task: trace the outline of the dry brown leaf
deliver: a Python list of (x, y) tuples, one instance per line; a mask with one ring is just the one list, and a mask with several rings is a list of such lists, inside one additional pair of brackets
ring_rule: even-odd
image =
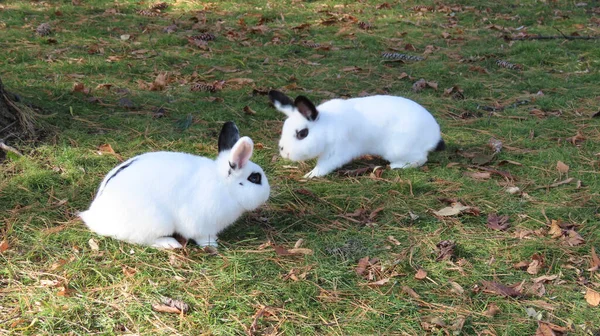
[(458, 215), (467, 210), (472, 209), (472, 207), (463, 205), (459, 202), (456, 202), (451, 205), (453, 206), (443, 208), (438, 211), (434, 211), (433, 213), (438, 216), (445, 217)]
[(558, 238), (562, 236), (562, 229), (560, 226), (558, 221), (556, 220), (552, 220), (548, 234), (551, 235), (552, 238)]
[(509, 220), (509, 216), (507, 215), (499, 216), (495, 213), (490, 213), (488, 216), (487, 223), (487, 227), (491, 229), (496, 230), (504, 231), (509, 228), (510, 225)]
[(487, 316), (492, 317), (499, 313), (501, 311), (495, 303), (490, 303), (488, 306), (487, 310), (483, 313)]
[(427, 272), (425, 270), (421, 269), (419, 269), (414, 276), (416, 278), (414, 279), (422, 280), (426, 278), (427, 276)]
[(532, 282), (537, 283), (552, 281), (558, 278), (558, 275), (542, 275), (544, 276), (537, 277), (532, 279)]
[(159, 74), (158, 74), (153, 83), (151, 83), (150, 87), (150, 91), (161, 91), (165, 89), (167, 85), (168, 79), (168, 73), (164, 72)]
[(85, 94), (89, 94), (91, 91), (91, 89), (89, 88), (85, 88), (85, 86), (83, 83), (77, 82), (73, 84), (72, 92), (80, 92)]
[(378, 286), (382, 286), (389, 282), (390, 280), (389, 278), (385, 278), (374, 282), (370, 282), (365, 285), (373, 287)]
[(98, 151), (101, 153), (108, 154), (116, 154), (114, 150), (110, 144), (103, 144), (98, 147)]
[(350, 67), (346, 67), (342, 68), (342, 71), (347, 72), (357, 72), (362, 70), (363, 69), (357, 66), (348, 66)]
[(557, 171), (558, 169), (559, 173), (564, 174), (568, 173), (569, 169), (569, 166), (562, 162), (563, 161), (558, 161), (557, 164)]
[(407, 286), (402, 286), (402, 291), (407, 294), (413, 298), (418, 299), (420, 299), (420, 295), (417, 293), (411, 288)]
[(461, 295), (465, 292), (464, 291), (463, 287), (459, 284), (453, 281), (449, 281), (449, 285), (450, 284), (452, 288), (451, 291), (457, 294)]
[(523, 295), (522, 293), (514, 288), (507, 286), (497, 282), (489, 281), (482, 281), (482, 283), (486, 291), (492, 293), (508, 297), (522, 297)]
[(359, 275), (363, 275), (369, 265), (369, 257), (368, 256), (361, 258), (358, 262), (358, 264), (356, 268), (355, 269), (356, 274)]
[(583, 244), (585, 241), (579, 233), (572, 229), (567, 230), (567, 237), (566, 235), (565, 242), (570, 246), (577, 246)]
[(90, 246), (91, 250), (96, 251), (100, 250), (99, 249), (98, 243), (92, 238), (90, 238), (88, 242), (89, 246)]
[(454, 254), (453, 256), (455, 246), (456, 246), (454, 242), (447, 240), (446, 240), (439, 242), (436, 246), (438, 249), (438, 255), (436, 259), (436, 261), (442, 261), (440, 260), (450, 259), (454, 257)]
[(390, 235), (390, 236), (387, 237), (387, 240), (391, 243), (398, 246), (398, 245), (402, 245), (401, 244), (395, 237)]
[(533, 260), (531, 262), (528, 266), (526, 272), (532, 275), (533, 275), (537, 274), (543, 267), (544, 263), (544, 260), (542, 256), (535, 253), (532, 257)]
[[(587, 270), (590, 271), (592, 271), (590, 272), (597, 271), (599, 268), (600, 270), (600, 259), (597, 255), (594, 246), (592, 246), (591, 251), (591, 255), (592, 261), (591, 259), (590, 269)], [(0, 252), (2, 252), (1, 243), (0, 245)]]
[(468, 171), (470, 172), (464, 172), (463, 175), (470, 177), (474, 179), (481, 180), (485, 180), (491, 178), (491, 173), (489, 172), (472, 172)]
[(177, 308), (173, 307), (163, 304), (153, 304), (152, 307), (153, 310), (159, 312), (169, 313), (180, 314), (181, 312), (181, 310)]
[(9, 246), (8, 242), (6, 240), (2, 240), (0, 243), (0, 253), (2, 253), (6, 251), (7, 249), (8, 251)]
[(529, 262), (525, 261), (521, 261), (513, 265), (513, 268), (517, 269), (524, 270), (529, 266)]
[(314, 253), (313, 250), (306, 248), (291, 248), (293, 249), (288, 249), (289, 254), (294, 255), (311, 255)]
[(569, 330), (568, 329), (546, 322), (538, 321), (538, 327), (534, 336), (557, 336), (564, 335), (562, 334)]
[(588, 287), (585, 296), (585, 298), (588, 303), (589, 304), (594, 307), (597, 307), (600, 303), (600, 293), (599, 293), (594, 290)]
[(40, 285), (44, 287), (55, 287), (61, 283), (57, 280), (53, 279), (52, 280), (48, 279), (41, 279), (40, 281)]
[(124, 265), (123, 265), (122, 269), (123, 273), (125, 276), (130, 277), (136, 274), (137, 272), (138, 271), (134, 268)]
[(248, 106), (246, 104), (243, 109), (244, 113), (248, 114), (249, 115), (255, 115), (256, 113), (256, 111), (255, 111)]

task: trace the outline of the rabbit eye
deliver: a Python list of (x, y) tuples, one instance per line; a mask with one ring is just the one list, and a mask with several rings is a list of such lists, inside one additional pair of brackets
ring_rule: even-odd
[(248, 181), (250, 181), (252, 183), (260, 185), (262, 177), (260, 173), (256, 172), (253, 173), (248, 176)]
[(296, 136), (298, 140), (302, 140), (302, 139), (306, 138), (309, 132), (308, 128), (305, 128), (299, 131), (296, 131)]

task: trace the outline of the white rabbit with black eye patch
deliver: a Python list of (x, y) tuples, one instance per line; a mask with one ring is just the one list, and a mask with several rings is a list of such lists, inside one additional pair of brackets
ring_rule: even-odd
[(323, 176), (362, 155), (378, 155), (389, 161), (391, 168), (406, 168), (422, 166), (426, 161), (430, 151), (445, 149), (445, 143), (441, 137), (440, 128), (436, 120), (424, 107), (413, 101), (402, 97), (381, 95), (358, 98), (330, 100), (316, 107), (307, 97), (299, 96), (293, 101), (283, 93), (272, 89), (268, 95), (275, 108), (287, 115), (279, 144), (281, 157), (295, 161), (301, 161), (318, 158), (317, 163), (313, 170), (306, 174), (305, 178)]
[(192, 239), (200, 246), (217, 246), (216, 240), (217, 234), (237, 220), (244, 212), (254, 210), (266, 202), (270, 193), (270, 186), (262, 168), (249, 160), (253, 152), (253, 141), (248, 137), (240, 138), (238, 129), (233, 122), (228, 122), (223, 125), (218, 141), (219, 155), (215, 160), (190, 154), (173, 152), (153, 152), (140, 155), (125, 161), (110, 171), (101, 183), (98, 192), (89, 209), (78, 214), (87, 226), (96, 233), (132, 243), (147, 245), (160, 248), (180, 248), (183, 246), (172, 236), (179, 235), (187, 239)]

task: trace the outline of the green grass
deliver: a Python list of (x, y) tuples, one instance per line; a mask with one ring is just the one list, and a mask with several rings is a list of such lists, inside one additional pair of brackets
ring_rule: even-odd
[[(599, 218), (600, 119), (591, 117), (598, 109), (600, 47), (598, 40), (552, 40), (506, 41), (502, 36), (520, 33), (551, 35), (594, 35), (598, 30), (598, 15), (593, 13), (593, 3), (526, 1), (455, 1), (453, 15), (435, 1), (435, 11), (416, 12), (415, 5), (434, 5), (433, 0), (390, 2), (391, 9), (375, 9), (379, 2), (331, 1), (223, 1), (219, 2), (171, 1), (161, 17), (147, 17), (136, 14), (151, 4), (134, 1), (33, 2), (8, 0), (0, 3), (0, 77), (9, 90), (48, 112), (42, 122), (46, 135), (38, 142), (9, 138), (24, 156), (10, 156), (0, 164), (0, 239), (9, 245), (0, 255), (0, 334), (218, 334), (444, 335), (458, 318), (464, 318), (463, 335), (533, 335), (539, 324), (525, 312), (528, 307), (542, 313), (542, 320), (570, 329), (570, 335), (592, 335), (600, 326), (599, 308), (590, 306), (584, 298), (586, 287), (600, 291), (598, 272), (589, 272), (592, 246), (600, 250)], [(162, 251), (99, 237), (88, 230), (74, 214), (89, 204), (102, 177), (119, 162), (116, 156), (97, 153), (99, 145), (110, 144), (123, 159), (154, 150), (182, 151), (214, 157), (218, 131), (225, 120), (235, 120), (242, 132), (261, 144), (252, 160), (264, 167), (272, 186), (271, 198), (262, 209), (246, 215), (220, 235), (220, 253), (212, 257), (193, 245), (182, 251)], [(290, 163), (277, 156), (277, 143), (284, 116), (268, 105), (268, 99), (252, 90), (283, 89), (291, 95), (305, 94), (316, 102), (333, 97), (388, 93), (412, 98), (428, 108), (440, 122), (448, 150), (432, 154), (424, 169), (385, 170), (381, 178), (329, 176), (309, 181), (300, 179), (315, 163)], [(545, 294), (514, 299), (483, 291), (483, 280), (510, 285), (522, 283), (525, 292), (531, 291), (533, 278), (546, 274), (559, 277), (545, 284)], [(482, 170), (471, 163), (471, 155), (490, 152), (486, 145), (492, 136), (503, 142), (504, 148), (487, 167), (512, 173), (514, 182), (495, 174), (486, 180), (476, 180), (463, 173)], [(586, 243), (570, 247), (546, 234), (551, 219), (574, 224)], [(480, 209), (480, 215), (439, 218), (432, 213), (446, 206), (445, 197)], [(164, 296), (185, 301), (192, 309), (182, 316), (153, 311), (151, 306)], [(303, 256), (278, 256), (271, 247), (261, 248), (268, 240), (291, 248), (299, 238), (315, 254)], [(428, 45), (435, 49), (423, 62), (386, 63), (379, 55), (386, 50), (422, 56)], [(544, 256), (544, 266), (535, 276), (512, 267), (516, 262), (529, 261), (534, 253)], [(356, 274), (357, 264), (365, 255), (380, 260), (371, 280)], [(503, 232), (486, 228), (487, 214), (510, 215), (511, 228)], [(214, 93), (189, 91), (191, 82), (225, 80), (225, 88)], [(452, 261), (437, 261), (436, 243), (452, 240), (457, 245)], [(218, 37), (203, 50), (189, 44), (185, 37), (209, 31)], [(137, 82), (150, 83), (160, 73), (169, 72), (170, 82), (163, 91), (144, 90)], [(413, 82), (421, 78), (438, 83), (438, 90), (412, 91)], [(362, 208), (368, 213), (383, 206), (373, 221), (347, 216)], [(35, 27), (49, 21), (54, 31), (48, 38), (35, 35)], [(522, 72), (496, 66), (497, 58), (523, 66)], [(464, 99), (456, 100), (443, 92), (454, 85), (463, 90)], [(302, 45), (302, 40), (331, 46), (331, 50), (316, 50)], [(551, 188), (539, 188), (573, 176), (575, 182)], [(345, 169), (359, 168), (378, 161), (360, 159)], [(92, 93), (71, 92), (75, 82), (83, 83)], [(517, 233), (523, 229), (543, 230), (520, 240)], [(339, 20), (333, 25), (320, 25), (330, 12)], [(505, 188), (517, 185), (526, 195), (510, 195)], [(374, 28), (365, 32), (353, 20), (370, 22)], [(501, 311), (492, 317), (483, 314), (494, 303)], [(118, 100), (127, 97), (137, 108), (125, 109)], [(555, 167), (560, 160), (570, 167), (562, 176)], [(568, 139), (580, 132), (586, 139), (574, 145)], [(162, 32), (172, 22), (180, 28), (173, 34)], [(428, 272), (425, 280), (413, 278), (419, 268)], [(263, 33), (251, 30), (262, 20), (267, 28)], [(481, 107), (508, 106), (493, 114)], [(459, 283), (465, 293), (453, 292), (450, 282)], [(234, 78), (251, 78), (253, 83), (234, 84)], [(443, 319), (446, 327), (433, 326), (431, 318)], [(151, 117), (161, 107), (167, 111), (164, 118)], [(402, 287), (412, 288), (421, 298), (410, 297)], [(381, 287), (365, 284), (389, 278)], [(351, 65), (362, 68), (356, 72), (342, 71)], [(244, 105), (253, 108), (255, 115), (243, 113)], [(91, 249), (89, 239), (97, 241), (100, 250)], [(212, 67), (234, 69), (238, 72), (224, 72)], [(96, 86), (111, 83), (110, 91)], [(308, 29), (292, 28), (310, 22)], [(533, 108), (547, 113), (536, 117)], [(530, 101), (510, 108), (518, 100)], [(416, 51), (403, 50), (410, 43)], [(491, 24), (508, 31), (490, 29)]]

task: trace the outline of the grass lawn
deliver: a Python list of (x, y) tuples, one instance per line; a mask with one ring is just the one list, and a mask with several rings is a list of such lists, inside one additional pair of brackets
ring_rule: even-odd
[[(161, 11), (150, 10), (151, 2), (118, 0), (5, 1), (0, 2), (0, 77), (7, 89), (46, 111), (37, 118), (42, 136), (37, 141), (9, 137), (5, 139), (24, 155), (0, 154), (0, 334), (19, 334), (346, 335), (598, 335), (600, 331), (600, 262), (593, 249), (600, 255), (600, 73), (600, 40), (580, 38), (600, 35), (600, 8), (596, 1), (397, 1), (215, 1), (173, 0)], [(179, 151), (215, 157), (219, 128), (229, 119), (256, 142), (253, 161), (262, 166), (272, 186), (271, 197), (264, 207), (245, 216), (220, 235), (220, 247), (216, 255), (191, 244), (182, 250), (166, 251), (124, 243), (91, 233), (75, 215), (87, 208), (103, 176), (121, 161), (141, 153), (160, 150)], [(302, 94), (317, 102), (336, 97), (389, 94), (411, 98), (426, 107), (440, 123), (448, 150), (431, 154), (428, 163), (419, 169), (391, 170), (378, 158), (364, 157), (323, 178), (303, 180), (315, 162), (288, 162), (277, 155), (283, 115), (270, 106), (265, 93), (276, 88), (293, 97)], [(184, 315), (153, 310), (163, 297), (182, 301), (190, 306)], [(404, 61), (382, 57), (384, 52), (423, 57)], [(281, 253), (300, 244), (305, 254)], [(422, 78), (427, 83), (419, 89), (415, 83)], [(48, 22), (50, 31), (38, 27)]]

